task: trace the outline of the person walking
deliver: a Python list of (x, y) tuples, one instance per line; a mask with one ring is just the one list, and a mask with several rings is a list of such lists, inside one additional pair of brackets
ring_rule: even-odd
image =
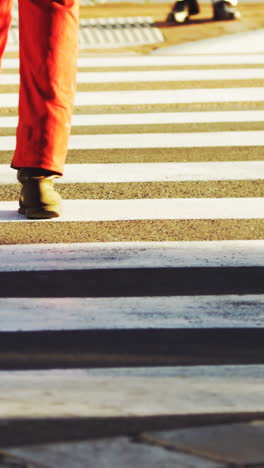
[[(19, 44), (20, 66), (19, 117), (16, 140), (16, 149), (10, 166), (17, 170), (17, 177), (21, 185), (18, 212), (31, 219), (59, 217), (61, 213), (61, 198), (54, 188), (54, 180), (63, 175), (63, 169), (66, 157), (76, 86), (76, 79), (78, 44), (79, 16), (79, 0), (19, 0)], [(11, 20), (12, 0), (0, 0), (0, 62), (4, 52)]]
[[(177, 23), (183, 23), (188, 20), (190, 16), (194, 15), (199, 13), (200, 9), (199, 5), (198, 0), (179, 0), (174, 4), (168, 19)], [(226, 20), (239, 19), (240, 15), (237, 9), (238, 0), (212, 0), (213, 14), (213, 20)]]

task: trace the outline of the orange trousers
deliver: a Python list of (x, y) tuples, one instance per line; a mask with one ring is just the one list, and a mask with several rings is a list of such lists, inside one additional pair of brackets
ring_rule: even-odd
[[(11, 164), (13, 168), (27, 167), (42, 168), (62, 174), (67, 150), (76, 84), (76, 68), (78, 44), (79, 9), (78, 0), (19, 0), (20, 81), (19, 102), (19, 121), (17, 131), (17, 140), (15, 153)], [(0, 0), (0, 59), (4, 51), (11, 19), (12, 0)]]

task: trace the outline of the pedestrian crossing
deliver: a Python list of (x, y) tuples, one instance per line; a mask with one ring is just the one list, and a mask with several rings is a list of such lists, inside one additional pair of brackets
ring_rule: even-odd
[[(182, 55), (177, 56), (79, 57), (78, 83), (89, 85), (107, 84), (108, 90), (78, 91), (72, 125), (68, 159), (65, 169), (65, 177), (58, 181), (58, 188), (69, 185), (74, 198), (64, 200), (64, 215), (51, 223), (58, 224), (67, 222), (135, 221), (168, 220), (234, 220), (234, 224), (249, 219), (262, 225), (262, 153), (264, 129), (263, 124), (263, 87), (255, 86), (256, 82), (263, 77), (263, 54)], [(11, 200), (3, 196), (1, 203), (1, 223), (13, 222), (37, 224), (25, 220), (15, 212), (15, 199), (17, 192), (15, 185), (15, 173), (8, 168), (8, 160), (15, 147), (15, 135), (18, 94), (11, 91), (1, 95), (0, 104), (3, 112), (0, 118), (0, 152), (2, 164), (1, 186), (11, 192)], [(3, 62), (1, 85), (18, 85), (18, 58), (6, 58)], [(98, 190), (91, 200), (84, 200), (83, 190), (93, 192), (96, 186)], [(115, 91), (116, 86), (126, 83), (131, 89)], [(133, 88), (143, 82), (150, 88), (142, 90)], [(211, 87), (216, 80), (221, 80), (224, 87)], [(197, 81), (202, 83), (200, 89), (193, 89), (192, 84)], [(137, 188), (140, 194), (144, 185), (144, 197), (134, 196)], [(261, 233), (261, 225), (257, 235), (254, 228), (252, 234), (255, 240)], [(229, 225), (227, 238), (232, 239), (232, 230)], [(163, 83), (167, 84), (167, 89), (155, 89)], [(227, 197), (224, 182), (231, 190)], [(105, 201), (100, 194), (100, 187), (104, 196), (108, 191)], [(176, 185), (181, 194), (177, 197)], [(157, 240), (163, 240), (161, 232)], [(187, 195), (182, 195), (185, 186)], [(241, 83), (236, 88), (237, 79)], [(172, 104), (176, 109), (171, 112)]]
[[(52, 220), (28, 220), (17, 213), (18, 186), (9, 164), (15, 145), (18, 93), (18, 58), (6, 58), (3, 62), (3, 73), (0, 78), (0, 279), (0, 366), (4, 369), (33, 369), (20, 375), (22, 388), (29, 388), (32, 381), (37, 389), (42, 379), (53, 379), (52, 372), (39, 373), (38, 368), (83, 367), (75, 376), (82, 392), (88, 389), (94, 399), (97, 382), (86, 380), (87, 367), (201, 365), (262, 364), (263, 350), (259, 343), (263, 337), (264, 292), (263, 287), (264, 220), (263, 155), (264, 127), (263, 54), (208, 54), (162, 56), (79, 57), (78, 87), (65, 175), (56, 184), (63, 198), (63, 215)], [(247, 406), (247, 398), (242, 398), (238, 376), (234, 400), (222, 406), (223, 411), (249, 418), (263, 409), (259, 398), (254, 400), (255, 377), (248, 383), (247, 392), (254, 404)], [(56, 402), (49, 400), (43, 414), (72, 415), (78, 420), (86, 402), (77, 411), (70, 399), (78, 397), (77, 389), (71, 390), (72, 373), (61, 370), (60, 380), (69, 385), (64, 413), (56, 410)], [(211, 380), (202, 390), (214, 392), (218, 403), (207, 411), (202, 404), (195, 409), (205, 417), (221, 413), (221, 396)], [(142, 413), (148, 416), (164, 413), (189, 417), (192, 411), (175, 406), (156, 408)], [(4, 417), (11, 420), (18, 409), (10, 400)], [(133, 413), (138, 418), (143, 405), (133, 401), (135, 412), (129, 413), (129, 407), (122, 411), (127, 417)], [(26, 406), (19, 410), (19, 416), (30, 422), (32, 415)], [(93, 413), (92, 402), (85, 413), (86, 417), (104, 416), (104, 410)], [(146, 394), (151, 399), (150, 387), (155, 386), (157, 375), (149, 381)], [(6, 371), (3, 375), (7, 389), (12, 379)], [(111, 410), (105, 417), (121, 416), (119, 411)], [(134, 384), (144, 385), (141, 377), (131, 378)], [(247, 339), (247, 354), (242, 349), (243, 339)], [(112, 375), (115, 390), (119, 381)], [(190, 375), (195, 375), (196, 370), (190, 366)], [(59, 346), (52, 345), (55, 335)], [(57, 382), (53, 394), (58, 396)], [(126, 387), (125, 376), (120, 385)]]
[[(69, 185), (73, 199), (67, 198), (64, 202), (64, 215), (51, 224), (60, 224), (66, 222), (136, 221), (181, 220), (234, 220), (234, 224), (242, 220), (262, 221), (262, 152), (264, 131), (263, 122), (263, 87), (255, 84), (263, 78), (263, 54), (239, 54), (155, 56), (79, 57), (78, 84), (95, 85), (94, 91), (77, 91), (68, 159), (65, 169), (65, 177), (58, 181), (58, 190), (66, 190), (65, 186)], [(0, 152), (2, 164), (1, 186), (11, 193), (11, 200), (3, 194), (1, 202), (1, 223), (13, 222), (39, 224), (26, 220), (15, 212), (15, 198), (17, 191), (15, 184), (15, 173), (8, 168), (8, 159), (14, 150), (17, 114), (18, 93), (11, 90), (1, 95), (0, 104), (2, 111), (0, 118)], [(18, 69), (18, 58), (8, 58), (4, 59), (0, 85), (16, 86), (19, 80)], [(236, 183), (240, 185), (239, 197), (231, 191), (226, 197), (223, 182), (234, 188)], [(97, 187), (97, 199), (84, 199), (82, 192)], [(146, 196), (130, 198), (137, 188), (142, 190), (143, 185)], [(176, 184), (178, 189), (186, 187), (186, 199), (182, 194), (176, 198)], [(116, 86), (124, 83), (129, 87), (125, 90), (116, 90)], [(105, 200), (99, 192), (100, 186), (104, 195), (106, 185), (109, 191)], [(107, 90), (96, 90), (98, 84), (107, 84)], [(198, 184), (203, 184), (203, 193), (207, 189), (207, 195), (200, 192)], [(193, 88), (193, 82), (200, 82), (201, 88)], [(134, 89), (144, 83), (149, 89)], [(232, 239), (231, 226), (226, 237)], [(220, 80), (223, 86), (211, 87)], [(262, 238), (260, 226), (257, 235)], [(116, 197), (120, 187), (120, 200)], [(256, 240), (256, 233), (254, 228), (252, 234)], [(51, 223), (41, 221), (43, 226)], [(162, 240), (161, 232), (158, 240)]]
[[(162, 220), (211, 219), (262, 219), (263, 215), (263, 198), (231, 198), (227, 199), (201, 198), (177, 199), (169, 198), (171, 199), (121, 200), (64, 200), (63, 205), (64, 216), (55, 219), (54, 223), (69, 222), (115, 221), (144, 220), (154, 220), (158, 219)], [(16, 208), (16, 202), (0, 202), (0, 209), (1, 211), (0, 222), (24, 222), (23, 216), (13, 214)]]
[[(237, 327), (251, 327), (258, 328), (259, 324), (264, 318), (264, 300), (262, 295), (244, 294), (242, 298), (237, 295), (218, 295), (212, 303), (211, 295), (179, 296), (149, 297), (105, 298), (68, 298), (64, 300), (64, 309), (63, 318), (64, 330), (70, 330), (74, 329), (83, 330), (87, 329), (96, 330), (100, 329), (111, 330), (119, 328), (128, 329), (128, 324), (138, 329), (144, 329), (149, 327), (150, 317), (152, 317), (152, 326), (156, 328), (209, 328), (224, 326), (228, 328)], [(22, 331), (35, 331), (40, 329), (61, 330), (62, 322), (60, 318), (61, 301), (55, 298), (0, 298), (0, 306), (3, 311), (2, 317), (3, 325), (3, 331), (13, 332), (18, 329)], [(18, 316), (16, 311), (20, 306), (25, 311), (23, 316)], [(244, 312), (243, 317), (234, 311), (242, 307)], [(202, 310), (203, 314), (197, 315), (197, 309)], [(174, 314), (176, 309), (180, 310), (178, 314)], [(87, 308), (91, 311), (87, 317)]]

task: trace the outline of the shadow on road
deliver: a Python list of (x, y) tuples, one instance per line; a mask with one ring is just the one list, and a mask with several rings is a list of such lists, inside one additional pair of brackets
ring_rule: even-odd
[(214, 22), (219, 23), (219, 21), (217, 21), (212, 18), (205, 18), (203, 19), (195, 19), (193, 20), (191, 19), (186, 22), (182, 23), (178, 23), (167, 21), (157, 21), (155, 22), (155, 26), (159, 27), (160, 29), (167, 28), (177, 28), (182, 26), (187, 27), (185, 26), (198, 25), (205, 24)]

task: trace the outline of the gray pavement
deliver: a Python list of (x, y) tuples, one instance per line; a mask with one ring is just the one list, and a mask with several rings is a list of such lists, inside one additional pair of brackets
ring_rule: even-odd
[(134, 437), (120, 437), (85, 441), (65, 444), (37, 445), (5, 450), (2, 456), (1, 468), (17, 467), (24, 468), (30, 463), (30, 468), (39, 468), (43, 467), (58, 468), (62, 467), (69, 468), (97, 467), (104, 468), (133, 468), (137, 466), (141, 468), (205, 468), (256, 467), (260, 467), (264, 465), (263, 447), (264, 425), (257, 422), (250, 424), (237, 424), (180, 430), (165, 432), (140, 434)]
[(26, 468), (30, 462), (30, 468), (59, 468), (63, 466), (65, 468), (91, 468), (95, 467), (106, 468), (134, 468), (135, 466), (143, 468), (173, 468), (177, 467), (186, 468), (228, 468), (227, 464), (222, 462), (218, 462), (201, 457), (170, 450), (160, 444), (153, 445), (131, 438), (122, 437), (65, 444), (41, 445), (16, 449), (8, 450), (8, 454), (0, 465), (1, 468), (9, 468), (12, 460), (14, 468)]

